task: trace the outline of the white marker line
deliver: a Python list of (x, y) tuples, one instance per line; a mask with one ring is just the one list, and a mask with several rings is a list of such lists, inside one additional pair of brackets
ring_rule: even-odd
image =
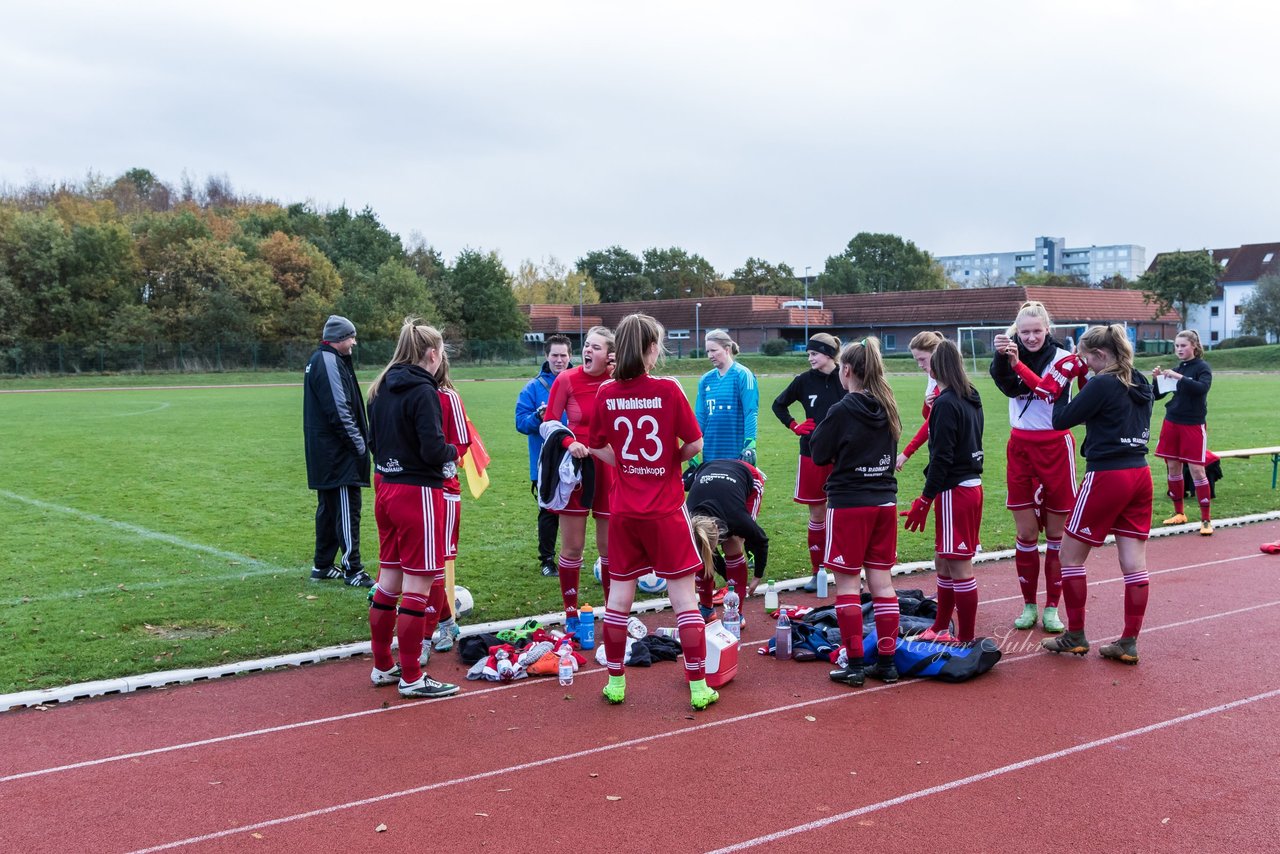
[[(247, 731), (155, 748), (18, 773), (0, 777), (0, 784), (17, 780), (161, 754), (324, 724), (416, 708), (421, 703), (406, 703), (400, 705), (370, 709), (302, 721), (266, 728)], [(449, 699), (456, 701), (484, 695), (492, 692), (542, 684), (556, 684), (547, 679), (538, 682), (522, 681), (461, 693)], [(1280, 603), (1277, 601), (1171, 624), (1168, 628), (1184, 625), (1201, 620), (1237, 614)], [(599, 667), (576, 674), (578, 678), (607, 672), (606, 668)], [(768, 643), (768, 638), (742, 645), (748, 647), (760, 646)], [(1193, 564), (1186, 567), (1172, 568), (1166, 572), (1199, 567), (1203, 564)], [(1027, 656), (1003, 659), (1006, 663), (1021, 660)], [(1158, 631), (1161, 627), (1150, 627), (1145, 632)], [(860, 692), (882, 690), (882, 688), (870, 688)], [(1105, 581), (1094, 581), (1089, 586), (1105, 583)], [(1253, 558), (1252, 554), (1239, 559)], [(1031, 655), (1039, 655), (1038, 651)]]
[(1155, 723), (1003, 766), (876, 803), (714, 850), (708, 854), (727, 854), (783, 839), (801, 833), (826, 827), (834, 824), (933, 795), (946, 792), (1065, 757), (1217, 714), (1257, 702), (1280, 696), (1280, 688)]
[[(137, 850), (130, 854), (145, 854), (204, 842), (408, 796), (469, 783), (653, 742), (822, 704), (871, 695), (880, 691), (898, 689), (914, 684), (924, 684), (930, 680), (908, 680), (774, 707), (672, 731), (661, 732), (624, 741), (531, 761), (502, 768), (321, 808)], [(1208, 615), (1148, 629), (1148, 632), (1179, 627), (1209, 619), (1214, 619), (1280, 604), (1280, 600), (1213, 615)], [(1007, 659), (1007, 663), (1043, 657), (1046, 653), (1038, 652)], [(1280, 693), (1279, 689), (1259, 698)]]
[[(28, 497), (0, 488), (0, 497), (44, 510), (68, 515), (87, 521), (113, 528), (141, 538), (159, 542), (226, 560), (251, 566), (256, 569), (229, 575), (179, 579), (169, 582), (138, 582), (135, 586), (126, 583), (126, 587), (151, 588), (207, 581), (232, 580), (251, 575), (278, 574), (293, 574), (299, 572), (253, 558), (148, 529), (130, 523), (108, 518), (84, 511)], [(7, 605), (58, 599), (75, 598), (85, 593), (106, 592), (119, 588), (104, 588), (98, 591), (65, 591), (59, 595), (39, 597), (21, 597), (4, 600)]]
[(116, 413), (109, 413), (104, 417), (125, 417), (149, 414), (167, 409), (172, 405), (170, 402), (163, 402), (158, 405), (147, 409), (132, 412)]

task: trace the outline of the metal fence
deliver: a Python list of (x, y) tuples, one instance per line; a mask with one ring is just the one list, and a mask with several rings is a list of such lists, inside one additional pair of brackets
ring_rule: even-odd
[[(313, 341), (222, 341), (185, 342), (153, 341), (134, 343), (117, 343), (26, 340), (0, 347), (0, 375), (58, 375), (104, 373), (186, 373), (301, 370), (317, 344)], [(449, 342), (450, 357), (455, 363), (476, 364), (537, 364), (542, 358), (541, 345), (531, 345), (518, 341), (471, 341)], [(386, 364), (394, 350), (395, 341), (361, 339), (352, 354), (357, 368), (373, 368)]]

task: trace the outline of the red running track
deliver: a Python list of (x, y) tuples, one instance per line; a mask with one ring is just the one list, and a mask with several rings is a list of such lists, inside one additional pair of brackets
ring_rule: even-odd
[[(547, 679), (502, 686), (470, 682), (450, 701), (409, 702), (367, 684), (368, 661), (335, 663), (0, 715), (0, 851), (343, 851), (544, 851), (578, 847), (678, 851), (879, 848), (883, 850), (1270, 851), (1280, 829), (1280, 788), (1273, 783), (1280, 742), (1269, 723), (1280, 711), (1280, 672), (1269, 655), (1240, 653), (1276, 641), (1280, 624), (1280, 558), (1259, 554), (1256, 544), (1280, 536), (1280, 524), (1270, 524), (1150, 542), (1151, 595), (1138, 667), (1038, 652), (1039, 632), (1006, 632), (1021, 605), (1011, 563), (980, 567), (979, 631), (1002, 639), (1006, 658), (989, 674), (964, 686), (917, 681), (852, 690), (828, 682), (823, 664), (773, 661), (748, 650), (737, 678), (708, 712), (689, 712), (681, 667), (672, 663), (630, 671), (628, 703), (610, 708), (599, 698), (603, 669), (585, 670), (568, 691)], [(1121, 622), (1121, 586), (1112, 548), (1091, 559), (1089, 630), (1095, 644), (1115, 634)], [(772, 625), (750, 601), (746, 638), (763, 638)], [(439, 677), (461, 680), (463, 667), (453, 656), (429, 669)], [(933, 588), (929, 575), (897, 579), (897, 586)], [(670, 612), (646, 618), (653, 625), (671, 624)]]

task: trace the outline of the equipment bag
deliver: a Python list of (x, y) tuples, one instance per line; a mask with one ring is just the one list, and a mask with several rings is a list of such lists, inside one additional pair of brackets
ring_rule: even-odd
[[(964, 644), (929, 642), (906, 638), (899, 639), (894, 658), (895, 666), (901, 677), (933, 678), (946, 682), (962, 682), (987, 672), (1001, 659), (1002, 653), (992, 638), (976, 638), (971, 642)], [(863, 653), (865, 662), (874, 662), (876, 654), (876, 636), (874, 630), (864, 637)]]

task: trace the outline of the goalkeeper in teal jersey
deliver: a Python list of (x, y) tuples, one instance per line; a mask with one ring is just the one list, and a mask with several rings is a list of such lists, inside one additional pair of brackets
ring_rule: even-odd
[(695, 410), (697, 419), (704, 435), (703, 459), (707, 460), (726, 459), (739, 459), (754, 465), (756, 461), (756, 446), (759, 394), (757, 383), (751, 371), (733, 361), (740, 349), (725, 330), (710, 330), (705, 337), (706, 352), (714, 367), (699, 380)]

